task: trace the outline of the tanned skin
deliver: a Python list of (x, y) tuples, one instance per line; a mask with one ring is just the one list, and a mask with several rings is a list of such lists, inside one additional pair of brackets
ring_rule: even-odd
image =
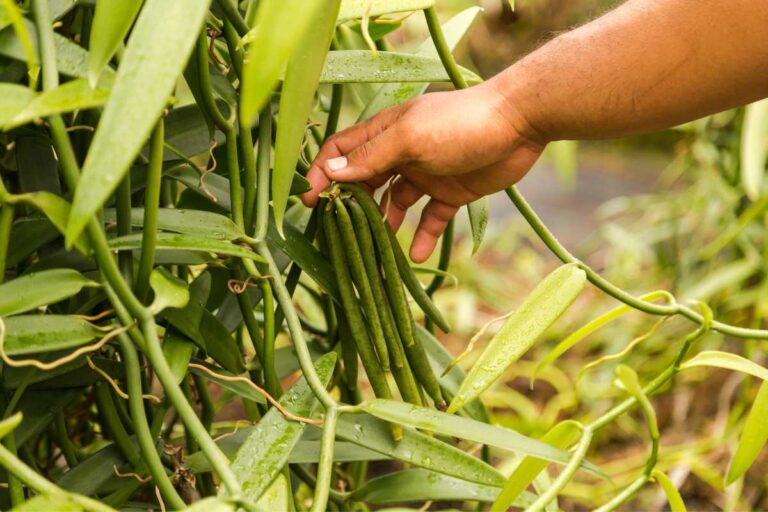
[(374, 190), (395, 176), (387, 219), (397, 230), (407, 210), (425, 195), (429, 196), (409, 253), (414, 262), (424, 262), (432, 252), (440, 235), (459, 207), (516, 183), (529, 171), (549, 141), (619, 137), (662, 129), (733, 107), (768, 97), (768, 0), (631, 0), (592, 22), (556, 38), (486, 82), (465, 90), (427, 94), (382, 112), (368, 120), (334, 135), (322, 146), (307, 175), (313, 187), (302, 198), (311, 207), (332, 181), (362, 181)]

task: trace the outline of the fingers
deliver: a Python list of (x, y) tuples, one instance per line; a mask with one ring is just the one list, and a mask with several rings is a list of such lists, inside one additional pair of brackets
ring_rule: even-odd
[(348, 155), (326, 161), (324, 168), (327, 177), (332, 180), (345, 182), (354, 181), (366, 181), (386, 173), (394, 167), (404, 162), (406, 153), (405, 146), (405, 138), (397, 127), (393, 126), (353, 149)]
[(425, 193), (406, 178), (400, 177), (393, 184), (390, 191), (383, 194), (381, 201), (381, 209), (387, 216), (387, 220), (395, 232), (398, 230), (404, 219), (408, 208), (414, 205)]
[(424, 262), (433, 252), (439, 238), (442, 234), (451, 218), (455, 215), (458, 207), (444, 203), (435, 199), (431, 199), (423, 209), (421, 218), (411, 246), (410, 254), (412, 262), (419, 263)]

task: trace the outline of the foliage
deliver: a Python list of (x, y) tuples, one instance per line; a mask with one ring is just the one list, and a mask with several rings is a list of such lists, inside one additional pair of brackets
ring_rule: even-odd
[[(203, 1), (88, 2), (31, 0), (21, 7), (5, 0), (1, 33), (3, 155), (0, 170), (0, 329), (4, 421), (0, 422), (0, 460), (8, 485), (0, 490), (2, 508), (100, 510), (138, 507), (200, 510), (365, 509), (371, 505), (432, 501), (549, 510), (583, 478), (598, 490), (619, 480), (620, 487), (585, 500), (605, 510), (617, 508), (652, 482), (658, 482), (676, 511), (684, 505), (667, 473), (665, 448), (653, 396), (702, 366), (725, 368), (765, 380), (768, 371), (757, 362), (718, 347), (698, 348), (704, 336), (767, 340), (768, 332), (757, 329), (764, 314), (763, 256), (752, 247), (753, 238), (765, 242), (758, 225), (766, 204), (758, 177), (761, 117), (753, 111), (745, 121), (750, 176), (719, 192), (722, 234), (681, 258), (697, 286), (687, 296), (702, 301), (688, 304), (665, 292), (635, 297), (563, 248), (514, 187), (506, 193), (541, 240), (563, 263), (520, 305), (467, 376), (434, 335), (451, 327), (434, 296), (445, 282), (454, 240), (452, 227), (443, 237), (438, 265), (424, 288), (371, 197), (357, 185), (334, 186), (314, 211), (301, 206), (295, 196), (306, 189), (307, 161), (344, 118), (364, 118), (425, 91), (429, 83), (444, 82), (462, 89), (480, 78), (456, 64), (451, 53), (479, 12), (472, 6), (441, 25), (432, 1)], [(600, 318), (566, 340), (530, 374), (546, 380), (558, 357), (632, 308), (652, 315), (687, 319), (687, 332), (669, 342), (665, 365), (638, 372), (620, 364), (614, 373), (622, 390), (606, 393), (613, 405), (562, 421), (558, 411), (526, 431), (497, 423), (484, 404), (507, 370), (526, 367), (524, 358), (580, 294), (586, 281), (628, 306)], [(619, 478), (587, 457), (601, 436), (636, 408), (645, 415), (651, 453), (631, 479)], [(745, 421), (744, 434), (728, 473), (728, 483), (741, 479), (766, 442), (759, 427), (765, 413), (764, 385)], [(393, 50), (385, 37), (403, 22), (391, 13), (423, 11), (429, 36), (412, 55)], [(481, 248), (490, 208), (485, 199), (468, 207), (473, 252)], [(696, 149), (710, 138), (692, 135), (694, 150), (727, 160), (737, 146)], [(742, 282), (750, 284), (725, 308), (715, 299)], [(515, 465), (500, 471), (498, 461), (515, 453)], [(716, 264), (723, 265), (708, 281), (699, 276)], [(623, 357), (647, 339), (640, 336), (619, 355)], [(617, 356), (605, 356), (590, 364), (603, 366)], [(714, 255), (734, 252), (725, 264)], [(375, 476), (373, 464), (388, 470)]]

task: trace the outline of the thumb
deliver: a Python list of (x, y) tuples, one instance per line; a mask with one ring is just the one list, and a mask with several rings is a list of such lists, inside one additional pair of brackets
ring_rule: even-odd
[(407, 140), (399, 123), (395, 123), (374, 137), (366, 141), (353, 149), (347, 155), (327, 160), (324, 166), (324, 173), (333, 181), (366, 181), (378, 175), (384, 174), (396, 167), (407, 162), (408, 149)]

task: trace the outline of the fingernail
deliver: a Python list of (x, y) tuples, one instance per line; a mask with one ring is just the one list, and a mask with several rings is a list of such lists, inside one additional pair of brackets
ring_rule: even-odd
[(343, 169), (347, 167), (348, 161), (346, 157), (342, 156), (342, 157), (333, 158), (328, 160), (327, 163), (328, 168), (332, 171), (337, 171)]

